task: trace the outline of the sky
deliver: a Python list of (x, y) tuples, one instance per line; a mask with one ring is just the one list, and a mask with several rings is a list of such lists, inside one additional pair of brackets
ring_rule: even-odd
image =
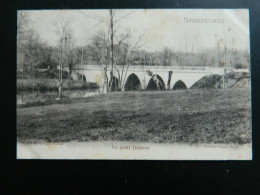
[[(216, 48), (217, 46), (224, 48), (224, 46), (231, 48), (249, 50), (249, 17), (247, 9), (158, 9), (122, 9), (116, 10), (115, 19), (119, 21), (115, 24), (116, 36), (127, 32), (131, 32), (133, 43), (137, 41), (139, 36), (142, 36), (143, 49), (150, 51), (159, 51), (166, 47), (178, 51), (187, 51), (199, 52), (208, 48)], [(102, 10), (33, 10), (27, 11), (30, 16), (30, 27), (38, 32), (42, 40), (53, 46), (57, 45), (58, 41), (58, 37), (56, 31), (57, 22), (61, 20), (68, 21), (73, 33), (75, 45), (80, 46), (89, 43), (92, 37), (97, 33), (101, 31), (108, 32), (109, 13), (107, 9)]]

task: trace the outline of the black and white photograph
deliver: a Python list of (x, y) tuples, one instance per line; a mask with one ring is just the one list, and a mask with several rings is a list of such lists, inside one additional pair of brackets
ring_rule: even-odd
[(249, 14), (249, 9), (73, 9), (69, 10), (17, 10), (17, 91), (16, 95), (17, 123), (17, 159), (94, 159), (161, 160), (252, 160), (251, 80)]

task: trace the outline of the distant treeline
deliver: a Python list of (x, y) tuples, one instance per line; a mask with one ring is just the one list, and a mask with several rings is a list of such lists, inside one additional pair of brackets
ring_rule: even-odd
[(139, 51), (135, 58), (134, 57), (133, 65), (149, 65), (151, 66), (155, 65), (164, 66), (201, 66), (203, 67), (207, 66), (212, 67), (217, 67), (230, 66), (236, 68), (249, 68), (250, 60), (249, 52), (245, 50), (237, 50), (227, 49), (224, 51), (217, 51), (213, 49), (206, 49), (200, 52), (194, 53), (188, 52), (174, 51), (169, 49), (165, 49), (161, 52), (148, 53), (144, 51)]
[[(136, 65), (159, 66), (199, 66), (206, 67), (204, 66), (213, 67), (217, 67), (230, 66), (236, 68), (249, 68), (250, 60), (249, 52), (245, 50), (226, 49), (225, 51), (217, 51), (213, 49), (206, 49), (200, 52), (196, 53), (176, 51), (169, 49), (165, 49), (160, 52), (147, 52), (143, 50), (137, 51), (132, 61), (131, 65)], [(84, 59), (83, 64), (99, 64), (95, 60), (91, 55), (87, 55)], [(119, 59), (117, 62), (118, 65), (122, 65), (124, 61)]]

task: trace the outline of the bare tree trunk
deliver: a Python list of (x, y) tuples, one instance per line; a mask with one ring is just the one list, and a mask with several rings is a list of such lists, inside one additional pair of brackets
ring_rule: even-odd
[(114, 50), (113, 37), (114, 36), (113, 27), (113, 10), (111, 9), (109, 10), (110, 16), (110, 24), (111, 32), (110, 37), (111, 35), (110, 39), (111, 37), (111, 65), (110, 78), (109, 87), (109, 91), (111, 91), (113, 87), (112, 85), (114, 85), (112, 84), (116, 82), (113, 82), (114, 78), (113, 72), (114, 60), (114, 52), (113, 54)]
[(62, 63), (63, 59), (63, 55), (62, 44), (62, 40), (61, 42), (61, 60), (59, 70), (59, 80), (58, 95), (58, 96), (59, 101), (62, 97), (62, 91), (63, 77), (63, 61)]
[[(83, 47), (82, 45), (81, 52), (81, 74), (83, 75), (82, 66), (83, 64)], [(82, 75), (82, 80), (83, 82), (83, 77)]]
[[(126, 81), (126, 78), (129, 66), (131, 62), (132, 61), (129, 62), (128, 60), (127, 65), (126, 72), (125, 73), (122, 85), (124, 85)], [(122, 76), (123, 76), (123, 75), (122, 74)]]
[(62, 95), (62, 86), (63, 85), (59, 84), (58, 91), (59, 97), (59, 101), (61, 99)]
[(107, 93), (108, 87), (108, 81), (107, 72), (107, 68), (104, 68), (104, 72), (103, 77), (104, 80), (103, 83), (101, 83), (100, 89), (100, 93)]
[(217, 53), (217, 67), (219, 67), (219, 42), (217, 48), (218, 48)]
[(153, 75), (152, 78), (155, 82), (158, 89), (161, 90), (162, 88), (161, 87), (161, 83), (157, 76), (158, 75)]
[(173, 71), (169, 71), (168, 78), (167, 86), (167, 90), (171, 90), (170, 89), (171, 78)]
[(60, 72), (59, 70), (60, 76), (59, 80), (58, 93), (58, 99), (60, 100), (62, 97), (62, 91), (63, 77), (62, 79), (63, 75), (63, 66), (61, 62), (60, 67)]
[(123, 81), (123, 76), (125, 65), (124, 63), (123, 65), (123, 69), (122, 67), (121, 75), (120, 79), (121, 89), (124, 89), (124, 85), (123, 87), (124, 84)]
[(117, 68), (118, 80), (118, 85), (120, 91), (122, 89), (120, 76), (120, 72)]
[(31, 73), (33, 79), (34, 77), (34, 72), (33, 67), (33, 63), (31, 61)]
[(223, 81), (223, 89), (225, 89), (225, 78), (226, 72), (226, 68), (224, 68)]

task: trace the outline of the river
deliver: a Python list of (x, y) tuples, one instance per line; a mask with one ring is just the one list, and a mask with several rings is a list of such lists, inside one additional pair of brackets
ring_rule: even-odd
[[(18, 92), (17, 95), (17, 105), (26, 104), (28, 103), (41, 102), (52, 100), (55, 100), (58, 96), (58, 92), (56, 91), (39, 92), (35, 91), (30, 92), (26, 91), (24, 92)], [(73, 98), (85, 97), (94, 96), (100, 94), (98, 89), (89, 89), (87, 90), (64, 90), (62, 94), (70, 99)]]

